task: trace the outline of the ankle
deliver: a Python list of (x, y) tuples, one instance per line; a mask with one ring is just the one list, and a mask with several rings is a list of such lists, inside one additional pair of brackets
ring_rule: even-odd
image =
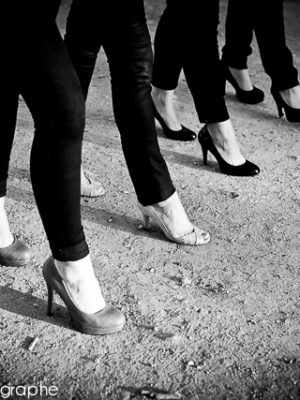
[(244, 90), (245, 91), (251, 91), (253, 88), (253, 84), (252, 84), (248, 69), (238, 69), (228, 66), (229, 70), (231, 74), (234, 78), (240, 89)]
[(153, 100), (161, 104), (161, 105), (165, 105), (165, 106), (171, 103), (173, 103), (174, 97), (174, 90), (166, 90), (162, 89), (152, 86), (152, 94)]
[(177, 192), (175, 191), (169, 198), (165, 200), (155, 204), (152, 206), (158, 213), (160, 217), (166, 224), (168, 226), (174, 237), (180, 237), (185, 235), (193, 231), (193, 226), (189, 220), (182, 204), (180, 200)]
[(70, 282), (81, 280), (83, 280), (88, 277), (95, 277), (94, 271), (90, 255), (88, 255), (80, 260), (72, 261), (59, 261), (55, 259), (54, 260), (55, 265), (57, 269), (63, 280)]
[(234, 165), (239, 165), (243, 164), (246, 160), (241, 153), (237, 139), (232, 125), (230, 119), (216, 123), (211, 123), (207, 125), (208, 130), (213, 141), (218, 150), (221, 154), (222, 158), (224, 158), (227, 163)]
[(285, 103), (289, 105), (290, 107), (295, 108), (300, 108), (300, 87), (298, 84), (297, 86), (287, 89), (279, 91), (280, 94)]
[(71, 261), (63, 262), (56, 260), (54, 262), (59, 274), (64, 282), (66, 288), (78, 308), (83, 312), (91, 314), (95, 313), (103, 309), (106, 305), (105, 301), (102, 295), (100, 287), (94, 271), (90, 256), (89, 255), (78, 261)]

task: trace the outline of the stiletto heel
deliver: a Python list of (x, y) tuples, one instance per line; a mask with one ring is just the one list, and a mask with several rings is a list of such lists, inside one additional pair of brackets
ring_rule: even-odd
[(77, 307), (69, 292), (54, 263), (53, 257), (49, 257), (43, 265), (43, 275), (47, 285), (48, 291), (48, 305), (47, 314), (51, 316), (53, 305), (53, 291), (55, 290), (64, 302), (71, 316), (73, 323), (77, 330), (83, 333), (97, 335), (104, 335), (120, 331), (124, 326), (125, 322), (125, 318), (122, 312), (108, 304), (101, 310), (93, 314), (89, 314), (82, 311)]
[(190, 141), (195, 140), (197, 136), (196, 133), (183, 125), (181, 125), (181, 129), (177, 131), (173, 130), (170, 129), (165, 122), (158, 112), (153, 102), (153, 110), (155, 119), (159, 122), (166, 137), (173, 140), (186, 141)]
[(210, 237), (209, 233), (199, 229), (198, 227), (194, 226), (192, 232), (189, 233), (180, 237), (175, 237), (174, 233), (171, 231), (165, 222), (156, 210), (155, 205), (143, 206), (138, 202), (138, 206), (142, 214), (144, 221), (150, 222), (150, 218), (157, 223), (157, 224), (163, 232), (166, 237), (170, 240), (177, 243), (182, 244), (189, 245), (193, 245), (193, 246), (206, 244), (210, 241)]
[(48, 300), (47, 315), (49, 316), (53, 316), (53, 290), (49, 284), (47, 283), (48, 296)]
[(141, 211), (144, 225), (144, 227), (147, 231), (148, 230), (150, 229), (150, 217), (148, 215), (144, 215)]
[(208, 165), (207, 156), (208, 152), (208, 148), (201, 142), (200, 143), (200, 138), (199, 141), (202, 149), (203, 157), (203, 163), (204, 165)]
[[(271, 93), (273, 97), (278, 110), (278, 114), (280, 118), (285, 114), (286, 118), (289, 122), (300, 122), (300, 109), (296, 109), (292, 107), (285, 103), (283, 99), (278, 90), (277, 90), (272, 87), (271, 89)], [(284, 113), (283, 112), (284, 109)]]
[(228, 175), (239, 176), (252, 176), (257, 175), (260, 171), (259, 167), (253, 163), (247, 160), (243, 164), (236, 166), (230, 164), (225, 161), (219, 153), (214, 144), (210, 135), (208, 131), (207, 124), (200, 131), (198, 137), (199, 142), (202, 148), (203, 156), (203, 161), (204, 165), (207, 165), (207, 153), (209, 150), (214, 157), (215, 157), (222, 172)]
[(225, 63), (224, 60), (221, 60), (223, 67), (225, 75), (224, 88), (224, 96), (225, 94), (226, 80), (232, 85), (236, 92), (236, 95), (239, 100), (244, 103), (253, 105), (262, 102), (264, 99), (264, 92), (260, 89), (256, 87), (253, 84), (253, 89), (251, 90), (244, 90), (239, 87), (229, 68)]

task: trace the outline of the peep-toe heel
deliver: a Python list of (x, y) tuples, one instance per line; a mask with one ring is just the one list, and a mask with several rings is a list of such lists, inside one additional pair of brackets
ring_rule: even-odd
[(157, 224), (164, 234), (170, 241), (181, 244), (194, 246), (207, 244), (210, 240), (210, 234), (204, 231), (193, 225), (193, 229), (191, 232), (179, 237), (175, 235), (167, 225), (167, 224), (155, 209), (155, 205), (143, 206), (138, 202), (138, 206), (142, 215), (143, 220), (145, 229), (149, 229), (150, 225), (150, 221), (151, 219)]

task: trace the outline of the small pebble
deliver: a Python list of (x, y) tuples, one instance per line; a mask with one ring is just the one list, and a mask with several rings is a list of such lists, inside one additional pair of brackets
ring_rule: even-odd
[(33, 351), (34, 347), (35, 347), (39, 340), (38, 336), (37, 338), (36, 336), (32, 341), (30, 345), (29, 344), (28, 349), (30, 352)]
[(194, 361), (190, 361), (186, 364), (189, 366), (194, 366), (195, 365)]
[(192, 284), (192, 280), (189, 278), (186, 277), (182, 279), (182, 284), (185, 285), (191, 285)]
[(109, 223), (113, 222), (113, 220), (114, 219), (110, 218), (108, 220)]

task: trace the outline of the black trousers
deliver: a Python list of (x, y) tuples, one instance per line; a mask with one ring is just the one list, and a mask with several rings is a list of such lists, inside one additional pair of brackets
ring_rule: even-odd
[(73, 0), (67, 23), (65, 42), (81, 83), (84, 94), (86, 97), (98, 54), (102, 45), (110, 66), (113, 106), (115, 119), (121, 135), (122, 146), (129, 172), (139, 201), (144, 205), (149, 205), (166, 199), (175, 192), (167, 167), (159, 149), (153, 114), (151, 95), (152, 53), (150, 36), (146, 25), (143, 0), (111, 0), (102, 2), (98, 0)]
[(293, 56), (286, 44), (284, 23), (283, 6), (283, 0), (255, 0), (249, 1), (233, 0), (229, 0), (226, 22), (226, 43), (223, 49), (223, 57), (227, 65), (239, 69), (247, 69), (247, 57), (252, 53), (251, 44), (254, 31), (259, 48), (262, 61), (265, 71), (270, 77), (272, 81), (272, 86), (277, 90), (284, 90), (298, 85), (297, 70), (293, 64)]
[(5, 56), (0, 68), (2, 78), (1, 91), (3, 100), (2, 109), (0, 144), (0, 196), (5, 196), (8, 166), (14, 134), (19, 94), (23, 97), (34, 119), (35, 130), (31, 153), (30, 167), (33, 191), (39, 211), (50, 245), (54, 257), (59, 260), (77, 260), (87, 255), (88, 251), (81, 222), (80, 205), (80, 177), (81, 151), (85, 117), (84, 99), (79, 81), (54, 20), (53, 6), (60, 3), (50, 0), (42, 3), (32, 1), (29, 6), (20, 0), (12, 5), (5, 5), (5, 14), (12, 23), (13, 35), (1, 35), (1, 50)]
[(219, 59), (217, 35), (217, 29), (219, 21), (219, 0), (202, 1), (198, 0), (167, 0), (166, 7), (156, 30), (153, 75), (152, 83), (156, 87), (166, 90), (171, 90), (177, 87), (180, 72), (182, 67), (194, 101), (200, 122), (207, 123), (226, 121), (229, 117), (224, 97), (224, 72)]

